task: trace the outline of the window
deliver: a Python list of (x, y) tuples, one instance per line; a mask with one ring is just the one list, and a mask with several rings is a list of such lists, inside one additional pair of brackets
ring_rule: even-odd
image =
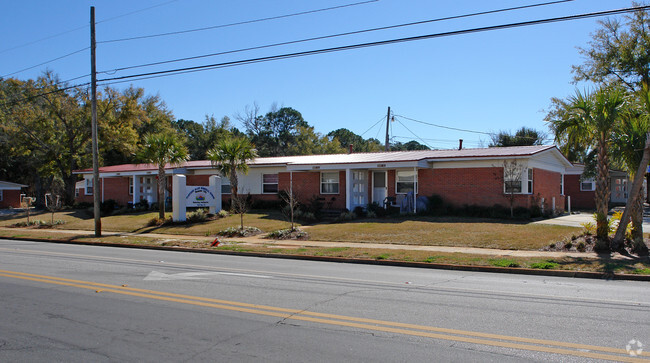
[(413, 171), (396, 171), (396, 194), (405, 194), (413, 191), (417, 192), (417, 186), (416, 173), (413, 169)]
[(85, 179), (86, 184), (85, 185), (85, 195), (92, 195), (93, 193), (93, 180), (92, 178), (90, 179)]
[(595, 189), (595, 184), (594, 180), (590, 179), (585, 179), (587, 180), (582, 180), (580, 184), (580, 190), (583, 191), (594, 191)]
[(563, 195), (564, 195), (564, 174), (561, 175), (560, 188), (560, 194)]
[(528, 168), (527, 171), (527, 185), (528, 187), (527, 192), (528, 194), (532, 194), (533, 192), (533, 170), (532, 168)]
[(134, 177), (130, 177), (129, 180), (128, 194), (131, 195), (133, 195), (134, 189)]
[(278, 191), (278, 174), (263, 174), (262, 177), (262, 192), (265, 193), (277, 193)]
[(339, 172), (321, 172), (321, 194), (339, 194)]
[(77, 188), (75, 188), (75, 197), (79, 197), (79, 189)]
[(231, 194), (231, 192), (230, 181), (226, 178), (221, 178), (222, 182), (221, 187), (221, 193), (224, 194)]
[(3, 190), (0, 190), (0, 201), (3, 201)]

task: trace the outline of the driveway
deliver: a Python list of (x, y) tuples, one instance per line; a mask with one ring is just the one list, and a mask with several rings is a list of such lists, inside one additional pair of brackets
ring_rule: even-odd
[[(591, 222), (595, 224), (594, 218), (592, 213), (581, 212), (576, 214), (564, 215), (557, 217), (534, 222), (532, 223), (539, 224), (560, 225), (564, 226), (581, 227), (585, 223)], [(650, 216), (644, 215), (644, 219), (643, 228), (644, 231), (650, 231)]]

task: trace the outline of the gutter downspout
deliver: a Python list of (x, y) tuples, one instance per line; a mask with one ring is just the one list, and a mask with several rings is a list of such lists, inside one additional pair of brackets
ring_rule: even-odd
[(412, 198), (414, 198), (413, 203), (414, 201), (413, 209), (413, 213), (417, 213), (417, 197), (418, 177), (418, 171), (417, 167), (414, 167), (414, 173), (415, 171), (414, 178), (414, 194), (413, 192), (414, 197)]

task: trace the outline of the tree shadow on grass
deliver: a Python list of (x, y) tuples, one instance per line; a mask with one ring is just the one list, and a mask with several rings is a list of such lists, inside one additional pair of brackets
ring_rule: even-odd
[(573, 270), (577, 270), (575, 266), (584, 266), (583, 271), (598, 271), (609, 275), (618, 274), (650, 274), (650, 257), (646, 256), (625, 255), (604, 253), (600, 253), (597, 258), (567, 257), (560, 259), (549, 259), (548, 262), (556, 264), (561, 268), (563, 266), (571, 266)]

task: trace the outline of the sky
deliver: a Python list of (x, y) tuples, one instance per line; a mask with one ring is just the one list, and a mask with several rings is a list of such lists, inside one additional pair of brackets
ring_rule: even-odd
[[(116, 88), (142, 87), (148, 95), (159, 95), (176, 118), (202, 122), (206, 116), (229, 117), (243, 130), (234, 117), (255, 102), (265, 114), (274, 105), (295, 108), (321, 134), (343, 127), (363, 136), (384, 140), (388, 106), (396, 120), (390, 123), (392, 142), (415, 140), (436, 149), (456, 148), (461, 138), (465, 147), (487, 147), (491, 135), (502, 130), (513, 132), (524, 126), (548, 132), (544, 119), (552, 97), (564, 98), (591, 85), (587, 83), (572, 84), (571, 66), (585, 62), (577, 47), (586, 48), (601, 18), (586, 19), (442, 37), (228, 67), (146, 79), (129, 79), (109, 85)], [(151, 63), (383, 27), (547, 2), (551, 0), (436, 1), (424, 0), (314, 0), (308, 1), (270, 0), (209, 1), (205, 0), (75, 1), (3, 1), (0, 5), (0, 33), (4, 35), (0, 47), (0, 78), (34, 79), (49, 69), (72, 85), (90, 82), (90, 7), (95, 5), (98, 80), (166, 70), (236, 61), (364, 43), (454, 31), (628, 7), (632, 2), (619, 0), (573, 0), (551, 5), (462, 18), (220, 55), (141, 68), (118, 69)], [(212, 29), (128, 40), (121, 39), (198, 29)]]

